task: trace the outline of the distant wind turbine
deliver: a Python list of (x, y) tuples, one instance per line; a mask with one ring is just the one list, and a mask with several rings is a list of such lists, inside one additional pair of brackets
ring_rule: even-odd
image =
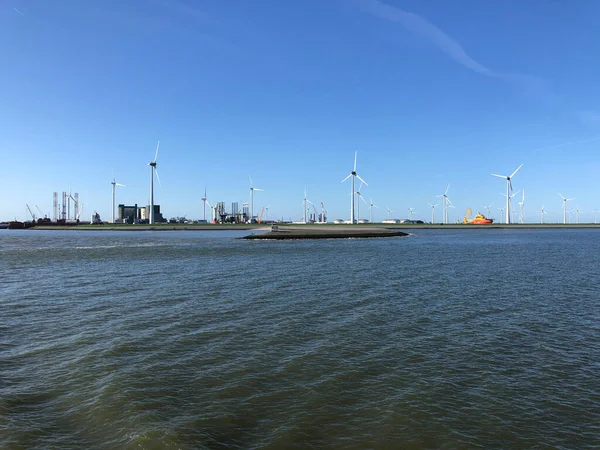
[(153, 185), (154, 175), (156, 174), (157, 181), (158, 181), (160, 185), (160, 180), (157, 169), (157, 158), (159, 149), (160, 141), (158, 141), (154, 160), (148, 164), (151, 168), (150, 193), (150, 205), (149, 220), (149, 224), (155, 224), (154, 199), (154, 190)]
[(391, 219), (391, 213), (393, 212), (389, 207), (385, 208), (387, 209), (388, 215), (388, 219)]
[(434, 221), (435, 213), (435, 207), (439, 204), (435, 204), (427, 203), (431, 206), (432, 210), (432, 215), (431, 222), (432, 224), (436, 221)]
[(357, 163), (357, 152), (355, 152), (354, 163), (353, 169), (347, 177), (342, 180), (342, 183), (346, 181), (347, 179), (351, 178), (351, 194), (350, 223), (354, 224), (355, 222), (354, 207), (355, 209), (355, 178), (357, 178), (363, 183), (367, 186), (369, 185), (358, 175), (356, 171)]
[(541, 224), (544, 224), (544, 215), (548, 215), (547, 214), (545, 210), (543, 204), (540, 211), (541, 220), (540, 221)]
[(566, 198), (561, 194), (559, 192), (559, 196), (563, 199), (563, 224), (566, 224), (567, 222), (567, 211), (566, 206), (567, 201), (573, 200), (576, 198)]
[(507, 176), (495, 174), (490, 174), (493, 176), (506, 179), (507, 183), (506, 192), (507, 203), (506, 204), (506, 223), (509, 224), (511, 223), (510, 213), (511, 209), (510, 206), (511, 198), (510, 193), (512, 190), (512, 185), (511, 180), (523, 165), (522, 163), (510, 176)]
[(447, 196), (450, 184), (448, 184), (447, 188), (444, 193), (437, 196), (437, 197), (441, 197), (443, 202), (443, 222), (444, 224), (448, 224), (448, 208), (453, 206), (448, 196)]
[(490, 211), (493, 204), (493, 203), (494, 202), (490, 203), (491, 204), (487, 206), (483, 206), (487, 211), (487, 216), (488, 218), (492, 216), (491, 215)]
[(201, 199), (203, 202), (203, 221), (206, 222), (206, 209), (207, 201), (206, 186), (205, 189), (204, 195)]
[(369, 208), (370, 212), (370, 223), (373, 223), (372, 214), (372, 209), (374, 208), (378, 208), (378, 206), (377, 206), (373, 203), (373, 199), (371, 197), (370, 202)]
[(113, 172), (113, 181), (111, 182), (112, 188), (112, 209), (111, 207), (112, 213), (112, 224), (116, 223), (115, 222), (115, 194), (116, 186), (123, 187), (125, 187), (125, 185), (116, 182), (116, 180)]
[(504, 210), (504, 208), (498, 208), (499, 212), (500, 210), (501, 216), (499, 223), (502, 223), (502, 219)]
[(594, 214), (594, 224), (597, 224), (597, 213), (600, 212), (596, 209), (593, 210)]
[(518, 203), (519, 205), (519, 223), (523, 224), (525, 219), (524, 220), (525, 215), (524, 210), (524, 190), (523, 188), (522, 195), (522, 201)]
[[(361, 191), (363, 185), (362, 181), (361, 183), (358, 190), (356, 192), (357, 197), (358, 195), (359, 200), (362, 200), (366, 205), (367, 203), (364, 199), (360, 191)], [(360, 222), (360, 201), (358, 201), (357, 204), (357, 223)]]
[(306, 187), (304, 190), (304, 198), (302, 203), (303, 205), (304, 214), (303, 215), (305, 225), (307, 222), (307, 216), (308, 204), (315, 206), (314, 205), (311, 201), (310, 202), (307, 198)]
[(251, 207), (250, 216), (250, 220), (251, 224), (254, 218), (253, 209), (253, 197), (254, 191), (263, 191), (263, 189), (261, 189), (253, 187), (252, 179), (250, 175), (249, 177), (250, 183), (250, 209)]
[(580, 212), (584, 212), (582, 211), (580, 211), (578, 205), (576, 207), (576, 223), (579, 224), (579, 216)]

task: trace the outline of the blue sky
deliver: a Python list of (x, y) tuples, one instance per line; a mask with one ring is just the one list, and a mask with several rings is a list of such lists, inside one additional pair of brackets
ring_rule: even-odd
[[(492, 216), (499, 219), (505, 183), (490, 173), (509, 174), (521, 164), (525, 164), (513, 181), (515, 191), (525, 189), (526, 220), (538, 222), (541, 205), (548, 212), (545, 221), (562, 221), (562, 201), (557, 193), (576, 198), (568, 206), (581, 209), (580, 221), (594, 221), (593, 209), (600, 209), (600, 119), (598, 2), (441, 0), (256, 0), (120, 0), (86, 1), (5, 0), (0, 6), (0, 193), (0, 220), (26, 219), (25, 203), (51, 214), (53, 191), (78, 191), (86, 220), (93, 210), (110, 219), (112, 173), (125, 187), (117, 190), (117, 203), (147, 204), (149, 196), (149, 161), (153, 159), (157, 140), (162, 142), (157, 164), (162, 185), (155, 184), (155, 198), (166, 217), (202, 218), (202, 194), (206, 186), (209, 201), (246, 202), (249, 196), (249, 174), (260, 191), (255, 195), (255, 212), (269, 204), (269, 218), (301, 219), (304, 188), (313, 203), (324, 202), (330, 220), (349, 217), (349, 184), (340, 184), (352, 167), (354, 151), (358, 151), (358, 172), (369, 184), (362, 194), (379, 206), (373, 219), (382, 220), (390, 207), (395, 218), (407, 217), (407, 208), (415, 208), (415, 218), (431, 219), (430, 207), (450, 182), (451, 219), (462, 218), (467, 207), (485, 212), (483, 205), (494, 204)], [(361, 217), (366, 217), (366, 206), (361, 204)]]

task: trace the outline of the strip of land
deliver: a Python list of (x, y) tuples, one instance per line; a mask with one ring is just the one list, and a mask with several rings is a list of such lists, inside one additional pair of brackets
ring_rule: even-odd
[(394, 229), (379, 227), (336, 226), (336, 227), (312, 225), (314, 226), (297, 226), (273, 227), (269, 232), (258, 234), (253, 234), (240, 238), (252, 240), (256, 239), (277, 240), (306, 239), (324, 239), (347, 238), (379, 238), (384, 237), (407, 236), (408, 233)]
[[(498, 224), (484, 225), (462, 224), (357, 224), (353, 225), (345, 224), (278, 224), (279, 230), (305, 230), (306, 234), (312, 230), (326, 230), (336, 234), (342, 231), (363, 233), (367, 230), (390, 230), (410, 232), (418, 230), (437, 229), (467, 230), (478, 229), (569, 229), (600, 228), (600, 224), (587, 223), (583, 224)], [(107, 224), (95, 225), (83, 224), (77, 225), (47, 226), (47, 225), (31, 227), (30, 230), (69, 230), (132, 231), (220, 231), (227, 230), (244, 231), (271, 230), (271, 224), (165, 224), (152, 225), (144, 224), (129, 225), (125, 224)]]

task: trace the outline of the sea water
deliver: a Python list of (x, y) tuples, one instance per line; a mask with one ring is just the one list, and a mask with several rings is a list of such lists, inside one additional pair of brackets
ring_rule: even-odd
[(414, 230), (411, 237), (301, 241), (247, 241), (236, 239), (245, 232), (151, 231), (140, 232), (0, 230), (0, 448), (144, 448), (460, 448), (596, 448), (600, 446), (600, 231), (575, 229), (476, 229), (472, 230)]

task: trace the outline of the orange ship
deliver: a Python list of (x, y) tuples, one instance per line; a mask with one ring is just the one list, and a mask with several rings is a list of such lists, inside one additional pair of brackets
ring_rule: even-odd
[(493, 219), (486, 218), (485, 216), (479, 213), (469, 222), (472, 224), (491, 224), (493, 223)]
[(471, 209), (469, 208), (466, 213), (464, 218), (463, 221), (464, 224), (491, 224), (493, 223), (493, 219), (486, 218), (485, 216), (480, 213), (477, 214), (473, 219), (469, 219), (469, 215), (471, 214)]

